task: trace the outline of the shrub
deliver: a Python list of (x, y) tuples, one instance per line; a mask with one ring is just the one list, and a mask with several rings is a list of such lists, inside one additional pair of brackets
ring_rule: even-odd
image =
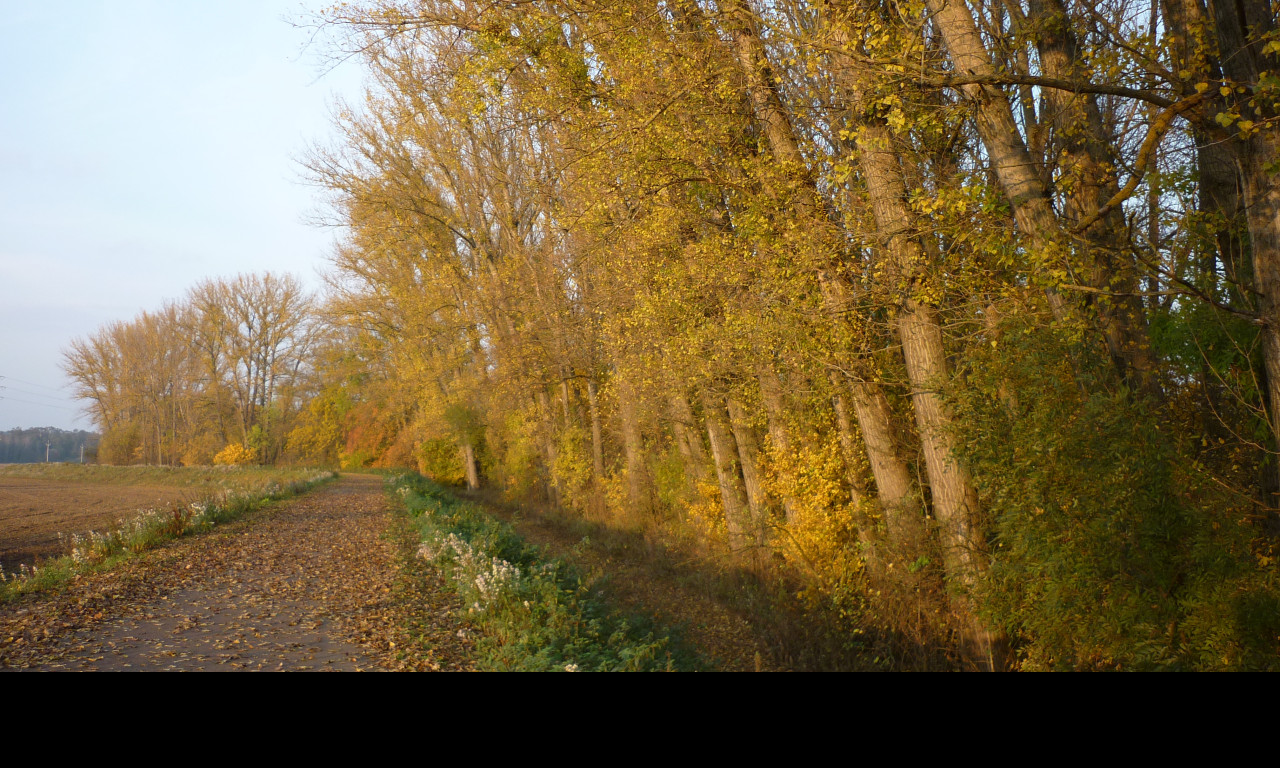
[(255, 463), (256, 457), (253, 451), (241, 444), (229, 444), (213, 458), (214, 465), (227, 466), (243, 466)]
[(415, 455), (420, 472), (438, 482), (447, 485), (462, 485), (466, 480), (465, 471), (458, 447), (453, 440), (446, 438), (425, 439), (418, 447)]
[(989, 619), (1010, 631), (1026, 669), (1227, 669), (1275, 667), (1276, 622), (1268, 607), (1278, 605), (1274, 569), (1254, 555), (1257, 533), (1247, 501), (1224, 494), (1168, 426), (1172, 411), (1155, 409), (1124, 391), (1112, 391), (1085, 353), (1079, 352), (1074, 366), (1063, 363), (1063, 340), (1050, 330), (1010, 325), (999, 348), (970, 352), (965, 369), (969, 386), (951, 396), (961, 429), (961, 458), (972, 467), (993, 532), (991, 569), (976, 591)]
[(98, 459), (101, 463), (116, 465), (126, 465), (134, 462), (141, 445), (140, 430), (135, 423), (131, 422), (125, 425), (113, 427), (105, 431), (99, 443), (98, 450)]

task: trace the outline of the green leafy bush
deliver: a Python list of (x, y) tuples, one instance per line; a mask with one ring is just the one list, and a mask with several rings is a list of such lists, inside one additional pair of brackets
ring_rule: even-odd
[(1123, 390), (1110, 390), (1100, 361), (1065, 341), (1050, 329), (1007, 327), (1000, 346), (971, 352), (965, 363), (966, 388), (953, 396), (964, 460), (973, 470), (990, 523), (990, 570), (976, 591), (990, 621), (1004, 627), (1016, 642), (1023, 669), (1239, 669), (1276, 667), (1280, 662), (1280, 599), (1273, 564), (1258, 555), (1259, 528), (1252, 523), (1248, 502), (1222, 493), (1201, 463), (1179, 443), (1165, 413)]

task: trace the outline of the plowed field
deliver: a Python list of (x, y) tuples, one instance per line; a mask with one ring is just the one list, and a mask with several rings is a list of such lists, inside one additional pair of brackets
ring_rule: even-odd
[(0, 476), (0, 568), (9, 573), (16, 572), (21, 564), (31, 565), (38, 559), (66, 554), (66, 547), (59, 544), (58, 533), (68, 536), (92, 530), (104, 530), (123, 518), (131, 518), (141, 510), (198, 498), (200, 494), (197, 489), (146, 485), (128, 486)]

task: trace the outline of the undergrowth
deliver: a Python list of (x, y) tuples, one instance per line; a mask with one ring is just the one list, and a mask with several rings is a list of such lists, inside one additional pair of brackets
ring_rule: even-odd
[[(831, 592), (807, 589), (804, 581), (775, 562), (760, 570), (750, 570), (714, 551), (685, 528), (587, 518), (577, 513), (530, 501), (517, 505), (506, 503), (495, 494), (484, 502), (509, 509), (513, 514), (534, 517), (571, 540), (590, 541), (590, 547), (609, 556), (640, 563), (655, 578), (668, 580), (729, 610), (751, 626), (753, 637), (768, 650), (768, 668), (798, 671), (867, 671), (951, 669), (940, 654), (877, 628), (856, 603), (856, 596), (839, 601), (831, 598)], [(757, 669), (766, 663), (760, 658)]]
[(621, 617), (584, 584), (582, 577), (564, 560), (546, 558), (541, 550), (526, 543), (510, 526), (493, 518), (476, 504), (460, 500), (440, 486), (418, 475), (405, 474), (388, 479), (389, 488), (401, 499), (421, 540), (418, 555), (440, 569), (467, 609), (467, 620), (481, 630), (476, 650), (479, 668), (494, 671), (690, 671), (703, 666), (692, 654), (679, 650), (669, 633), (640, 620)]
[(0, 568), (0, 604), (27, 594), (61, 587), (81, 573), (107, 570), (123, 560), (173, 539), (201, 533), (232, 521), (273, 501), (301, 494), (337, 476), (330, 471), (313, 471), (309, 473), (291, 472), (292, 480), (277, 479), (257, 484), (248, 483), (237, 489), (223, 489), (191, 504), (176, 503), (166, 507), (147, 510), (103, 533), (95, 531), (70, 536), (68, 554), (29, 568), (24, 564), (16, 574), (7, 574)]

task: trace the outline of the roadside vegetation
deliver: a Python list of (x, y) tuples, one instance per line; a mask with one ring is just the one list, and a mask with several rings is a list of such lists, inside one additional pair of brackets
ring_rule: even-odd
[(421, 540), (417, 555), (441, 571), (466, 607), (464, 618), (478, 630), (477, 663), (482, 670), (500, 671), (691, 671), (703, 665), (692, 653), (680, 650), (670, 631), (619, 615), (595, 593), (579, 572), (564, 560), (547, 558), (542, 550), (528, 544), (508, 525), (495, 519), (476, 503), (461, 500), (439, 485), (416, 474), (403, 474), (388, 479), (389, 490), (403, 503)]
[(681, 628), (683, 638), (720, 671), (883, 671), (932, 669), (947, 666), (946, 649), (912, 645), (904, 638), (887, 638), (876, 633), (865, 602), (851, 583), (838, 602), (798, 573), (772, 567), (752, 569), (721, 550), (709, 549), (696, 528), (580, 515), (542, 502), (509, 502), (497, 494), (481, 492), (474, 496), (530, 541), (592, 575), (594, 584), (612, 604)]

